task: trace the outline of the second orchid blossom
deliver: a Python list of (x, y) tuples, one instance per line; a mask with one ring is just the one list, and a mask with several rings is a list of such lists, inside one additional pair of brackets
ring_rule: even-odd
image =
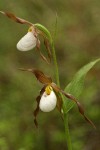
[[(52, 42), (51, 34), (50, 33), (45, 27), (40, 24), (34, 24), (28, 21), (15, 16), (14, 14), (7, 12), (0, 11), (0, 13), (1, 13), (6, 16), (13, 20), (14, 21), (21, 24), (25, 24), (29, 26), (28, 32), (21, 38), (17, 44), (17, 49), (21, 51), (28, 51), (36, 47), (40, 54), (40, 55), (45, 62), (50, 63), (51, 59), (51, 54), (50, 45)], [(39, 35), (43, 37), (45, 47), (48, 55), (48, 59), (43, 55), (40, 49), (40, 43), (41, 43), (39, 39)], [(43, 30), (44, 29), (46, 30)]]
[(23, 37), (21, 39), (17, 44), (17, 49), (21, 51), (27, 51), (33, 49), (35, 47), (36, 47), (37, 44), (40, 43), (40, 42), (37, 37), (37, 34), (33, 26), (32, 25), (29, 29), (27, 34)]
[(81, 104), (77, 100), (74, 96), (68, 93), (66, 93), (52, 81), (51, 77), (50, 77), (46, 75), (41, 71), (33, 68), (34, 69), (30, 69), (18, 68), (23, 71), (27, 71), (33, 73), (39, 82), (40, 82), (44, 85), (40, 92), (39, 96), (36, 99), (37, 103), (37, 107), (34, 112), (34, 118), (35, 116), (34, 122), (37, 128), (38, 126), (37, 120), (36, 118), (40, 109), (41, 111), (45, 112), (49, 112), (52, 111), (56, 106), (62, 115), (63, 115), (63, 111), (61, 110), (63, 110), (62, 105), (63, 103), (60, 93), (67, 97), (70, 101), (71, 100), (77, 104), (79, 111), (81, 114), (85, 119), (88, 123), (90, 123), (95, 129), (95, 126), (91, 120), (85, 115), (84, 110)]

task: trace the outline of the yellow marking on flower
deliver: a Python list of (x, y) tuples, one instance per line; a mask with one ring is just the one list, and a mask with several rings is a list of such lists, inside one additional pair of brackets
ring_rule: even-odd
[(52, 93), (50, 92), (54, 90), (53, 89), (49, 84), (45, 89), (46, 94), (49, 95)]
[(28, 32), (32, 32), (32, 25), (28, 30)]

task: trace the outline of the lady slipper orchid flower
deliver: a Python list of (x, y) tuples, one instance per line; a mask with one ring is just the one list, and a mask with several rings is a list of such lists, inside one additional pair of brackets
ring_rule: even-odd
[(27, 34), (23, 37), (21, 39), (17, 44), (17, 49), (21, 51), (28, 51), (34, 48), (35, 46), (36, 48), (37, 40), (36, 33), (32, 25), (29, 29)]
[(34, 69), (30, 69), (18, 68), (23, 71), (28, 71), (33, 73), (39, 82), (40, 82), (44, 85), (40, 92), (39, 96), (36, 98), (37, 104), (37, 106), (34, 112), (34, 122), (37, 128), (38, 126), (37, 120), (36, 118), (40, 109), (41, 111), (45, 112), (49, 112), (52, 111), (56, 106), (62, 115), (63, 115), (62, 106), (62, 99), (60, 94), (62, 94), (68, 98), (70, 100), (71, 100), (76, 103), (79, 110), (79, 111), (83, 117), (84, 117), (87, 122), (91, 124), (94, 128), (96, 128), (92, 121), (85, 115), (84, 110), (82, 106), (77, 100), (74, 96), (68, 93), (66, 93), (59, 87), (53, 82), (52, 81), (51, 77), (50, 77), (46, 75), (41, 71), (33, 68)]
[(49, 112), (53, 110), (56, 106), (57, 102), (57, 98), (56, 95), (53, 90), (51, 86), (48, 85), (45, 89), (44, 93), (43, 94), (41, 97), (39, 105), (40, 110), (44, 112)]
[[(25, 36), (20, 39), (20, 40), (17, 44), (17, 49), (21, 51), (28, 51), (36, 47), (39, 52), (39, 53), (43, 60), (47, 62), (48, 63), (50, 63), (51, 59), (51, 52), (49, 44), (50, 46), (50, 37), (51, 35), (46, 33), (48, 33), (47, 31), (45, 34), (46, 29), (47, 30), (45, 27), (39, 24), (34, 24), (28, 21), (15, 16), (14, 14), (7, 12), (0, 11), (0, 13), (1, 13), (6, 16), (13, 20), (14, 21), (21, 24), (25, 24), (29, 26), (28, 32)], [(40, 44), (39, 35), (43, 37), (44, 41), (44, 44), (47, 51), (48, 59), (43, 55), (40, 49)], [(43, 29), (44, 27), (45, 29), (45, 31)], [(43, 28), (41, 28), (42, 26)]]

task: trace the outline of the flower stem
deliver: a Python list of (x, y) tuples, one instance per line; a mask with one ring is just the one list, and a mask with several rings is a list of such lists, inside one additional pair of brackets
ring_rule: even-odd
[(52, 40), (52, 52), (54, 64), (55, 71), (55, 75), (56, 81), (58, 86), (60, 86), (59, 75), (59, 73), (58, 68), (56, 55), (55, 51), (54, 42)]
[(72, 146), (71, 141), (69, 130), (68, 121), (68, 113), (66, 114), (64, 114), (64, 118), (65, 132), (66, 138), (68, 150), (72, 150)]
[[(65, 132), (67, 144), (68, 150), (72, 150), (72, 146), (70, 136), (68, 122), (68, 112), (66, 115), (64, 112), (64, 120)], [(52, 40), (52, 52), (54, 64), (55, 72), (55, 76), (57, 85), (60, 87), (59, 74), (57, 60), (55, 50), (54, 43)], [(62, 95), (61, 95), (63, 102), (64, 105), (64, 100)], [(64, 107), (62, 108), (66, 107), (63, 105)], [(65, 109), (63, 109), (63, 110), (64, 110)]]

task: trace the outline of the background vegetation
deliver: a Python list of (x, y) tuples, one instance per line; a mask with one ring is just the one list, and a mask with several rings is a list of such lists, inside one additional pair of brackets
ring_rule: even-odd
[[(55, 70), (52, 70), (52, 65), (48, 66), (41, 59), (35, 49), (27, 52), (21, 52), (16, 49), (16, 44), (21, 37), (27, 32), (27, 26), (18, 24), (10, 20), (2, 15), (0, 15), (0, 150), (56, 150), (63, 150), (67, 149), (65, 139), (64, 131), (64, 127), (58, 111), (56, 110), (50, 113), (41, 113), (38, 117), (39, 124), (39, 128), (37, 131), (34, 125), (32, 113), (36, 105), (35, 99), (39, 92), (41, 86), (31, 74), (21, 72), (16, 68), (23, 67), (27, 68), (31, 67), (35, 67), (42, 68), (46, 74), (50, 74), (53, 78)], [(60, 75), (61, 85), (62, 89), (70, 82), (73, 76), (77, 71), (81, 67), (92, 60), (96, 58), (100, 57), (100, 0), (62, 0), (22, 0), (18, 1), (12, 0), (5, 0), (0, 2), (0, 10), (13, 12), (13, 13), (22, 18), (24, 18), (34, 23), (40, 23), (47, 27), (53, 35), (55, 29), (56, 11), (58, 15), (58, 22), (57, 35), (55, 43)], [(80, 98), (81, 103), (84, 105), (87, 114), (95, 124), (97, 128), (96, 132), (90, 125), (85, 122), (79, 113), (76, 106), (71, 110), (69, 114), (70, 120), (69, 119), (71, 136), (73, 146), (73, 150), (100, 150), (100, 110), (99, 106), (100, 102), (100, 64), (98, 63), (88, 74), (85, 84), (85, 88)], [(44, 48), (42, 44), (42, 49), (44, 52)]]

